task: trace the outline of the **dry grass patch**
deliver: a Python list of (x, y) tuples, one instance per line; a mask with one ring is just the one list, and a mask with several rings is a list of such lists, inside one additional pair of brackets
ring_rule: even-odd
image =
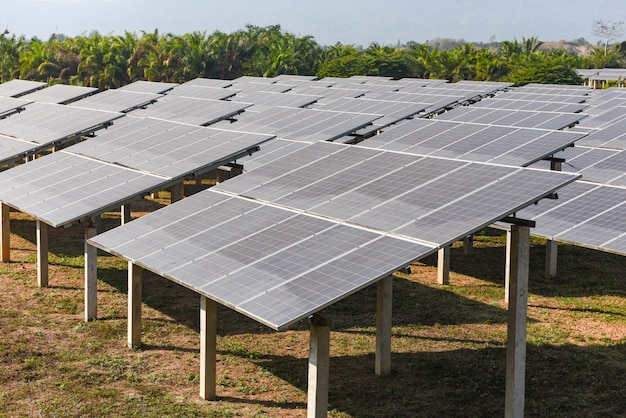
[[(126, 347), (126, 262), (103, 253), (99, 256), (98, 321), (83, 322), (82, 227), (50, 230), (50, 287), (42, 290), (36, 286), (34, 220), (12, 212), (12, 262), (0, 265), (0, 329), (0, 417), (29, 416), (85, 417), (108, 416), (139, 417), (304, 417), (306, 408), (308, 325), (302, 322), (287, 332), (277, 333), (224, 307), (218, 308), (218, 401), (204, 402), (198, 396), (199, 344), (199, 296), (186, 289), (149, 273), (144, 277), (143, 348), (134, 351)], [(374, 374), (375, 310), (376, 291), (372, 286), (326, 309), (323, 314), (336, 324), (331, 339), (330, 417), (501, 416), (504, 409), (506, 306), (504, 302), (504, 240), (501, 233), (487, 231), (475, 240), (475, 254), (466, 258), (460, 246), (453, 247), (451, 285), (437, 286), (434, 257), (413, 265), (411, 274), (397, 273), (394, 282), (393, 375), (380, 378)], [(626, 282), (623, 277), (626, 258), (568, 246), (560, 246), (559, 279), (550, 281), (543, 280), (543, 242), (534, 239), (531, 250), (526, 411), (528, 416), (601, 417), (626, 415), (626, 390), (622, 382), (626, 371)], [(167, 203), (166, 199), (146, 200), (131, 207), (137, 217)], [(119, 215), (111, 212), (102, 220), (107, 228), (119, 223)]]

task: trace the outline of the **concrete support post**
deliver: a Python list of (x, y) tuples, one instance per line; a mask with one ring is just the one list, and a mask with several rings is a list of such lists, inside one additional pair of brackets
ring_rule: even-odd
[(449, 284), (450, 266), (450, 257), (451, 249), (449, 245), (438, 250), (438, 263), (437, 280), (438, 284), (445, 285)]
[(511, 230), (509, 229), (506, 236), (506, 244), (505, 267), (505, 294), (504, 299), (507, 304), (509, 301), (510, 276), (511, 264)]
[(310, 350), (309, 359), (308, 382), (307, 418), (323, 418), (327, 417), (328, 407), (329, 378), (329, 358), (330, 336), (330, 326), (312, 324), (310, 331)]
[(10, 219), (9, 215), (10, 213), (10, 209), (8, 205), (0, 203), (0, 261), (5, 262), (10, 262)]
[(120, 209), (121, 219), (121, 223), (122, 225), (127, 223), (130, 222), (131, 218), (131, 210), (130, 203), (127, 204), (123, 205), (122, 205)]
[(48, 238), (48, 226), (43, 222), (37, 219), (36, 224), (37, 257), (37, 279), (39, 287), (48, 287), (49, 271), (49, 260), (48, 255), (49, 251)]
[(465, 256), (469, 256), (473, 255), (473, 235), (467, 235), (463, 240), (463, 248), (464, 254)]
[(94, 219), (90, 218), (85, 227), (84, 261), (85, 267), (85, 319), (87, 321), (92, 320), (97, 318), (97, 248), (92, 246), (87, 243), (87, 240), (93, 237), (97, 234), (97, 230)]
[(214, 400), (216, 397), (216, 356), (217, 350), (216, 346), (217, 342), (217, 303), (201, 295), (200, 308), (200, 398), (207, 400)]
[(558, 247), (558, 242), (553, 240), (546, 240), (546, 249), (545, 272), (545, 279), (553, 279), (557, 277), (557, 269)]
[(103, 231), (102, 221), (102, 217), (101, 215), (97, 215), (93, 217), (93, 221), (96, 229), (96, 234), (97, 234)]
[(509, 292), (508, 325), (507, 331), (505, 413), (506, 418), (524, 418), (525, 388), (526, 346), (526, 336), (528, 289), (530, 227), (513, 225), (511, 229), (511, 262)]
[(375, 374), (382, 376), (387, 375), (391, 373), (391, 345), (392, 323), (392, 294), (393, 282), (392, 275), (384, 278), (377, 283), (376, 325), (376, 345), (375, 368)]
[(174, 203), (184, 198), (184, 183), (182, 182), (179, 184), (175, 185), (170, 188), (170, 203)]
[(141, 347), (141, 342), (142, 302), (142, 277), (143, 269), (132, 262), (128, 262), (128, 328), (127, 332), (128, 346), (131, 348), (137, 348)]

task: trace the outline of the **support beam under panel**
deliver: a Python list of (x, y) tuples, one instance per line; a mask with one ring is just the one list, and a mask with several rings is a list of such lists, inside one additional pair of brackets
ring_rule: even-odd
[(94, 219), (90, 218), (85, 227), (84, 259), (85, 279), (85, 311), (84, 313), (86, 322), (97, 318), (97, 248), (92, 246), (87, 243), (87, 240), (97, 235), (97, 229)]
[(465, 256), (469, 256), (473, 255), (473, 244), (474, 238), (473, 240), (473, 235), (467, 235), (463, 240), (463, 251)]
[(393, 283), (392, 275), (384, 278), (377, 283), (376, 328), (376, 346), (375, 369), (375, 373), (380, 376), (389, 375), (391, 372), (391, 356), (392, 312), (392, 293)]
[(529, 254), (530, 228), (526, 226), (511, 225), (511, 254), (509, 284), (509, 296), (506, 361), (505, 418), (524, 418), (525, 389), (526, 342), (529, 260)]
[(37, 278), (39, 287), (48, 287), (49, 271), (49, 259), (48, 254), (49, 250), (48, 229), (48, 225), (38, 219), (36, 222), (37, 260)]
[(0, 203), (0, 261), (5, 262), (9, 262), (10, 260), (10, 209), (8, 205)]
[(449, 245), (438, 250), (438, 263), (437, 280), (438, 284), (445, 285), (449, 284), (450, 266), (450, 260), (451, 248)]
[(216, 356), (217, 350), (216, 346), (217, 342), (217, 303), (211, 299), (201, 296), (200, 305), (200, 398), (207, 400), (214, 400), (216, 397)]
[(121, 206), (120, 210), (121, 220), (121, 224), (123, 225), (131, 221), (131, 210), (130, 203), (126, 204)]
[(128, 262), (128, 328), (127, 332), (128, 346), (131, 348), (137, 348), (141, 347), (142, 300), (142, 277), (143, 269), (132, 262)]
[(328, 405), (329, 379), (329, 357), (330, 335), (330, 327), (326, 325), (317, 325), (313, 323), (310, 330), (310, 350), (309, 359), (308, 382), (307, 418), (323, 418), (327, 417)]
[(184, 183), (182, 182), (180, 183), (175, 185), (170, 188), (170, 203), (174, 203), (184, 198)]
[(558, 247), (558, 242), (554, 240), (547, 240), (546, 243), (545, 277), (547, 279), (553, 279), (557, 277), (557, 269)]

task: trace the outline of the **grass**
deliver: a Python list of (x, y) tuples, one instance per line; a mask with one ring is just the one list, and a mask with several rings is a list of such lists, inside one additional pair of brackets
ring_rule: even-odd
[[(12, 213), (12, 262), (0, 265), (0, 332), (0, 417), (240, 417), (305, 417), (306, 409), (308, 329), (305, 323), (278, 334), (224, 307), (218, 308), (218, 401), (206, 402), (198, 397), (199, 343), (199, 296), (153, 274), (144, 276), (143, 347), (135, 351), (126, 347), (126, 262), (103, 253), (99, 254), (98, 321), (83, 322), (82, 229), (78, 227), (50, 231), (50, 288), (41, 289), (36, 286), (34, 222), (24, 215)], [(375, 311), (376, 289), (372, 286), (330, 307), (322, 313), (336, 324), (331, 336), (330, 417), (501, 417), (504, 410), (506, 319), (504, 299), (504, 237), (497, 231), (488, 230), (476, 237), (474, 255), (465, 257), (460, 246), (452, 248), (451, 285), (436, 285), (436, 257), (430, 257), (412, 266), (412, 274), (396, 273), (394, 280), (393, 374), (380, 378), (374, 374)], [(559, 278), (552, 280), (543, 279), (543, 242), (533, 238), (531, 252), (527, 362), (526, 414), (535, 417), (593, 417), (626, 416), (626, 289), (624, 257), (565, 245), (559, 245)], [(103, 220), (111, 226), (117, 221), (113, 214)]]

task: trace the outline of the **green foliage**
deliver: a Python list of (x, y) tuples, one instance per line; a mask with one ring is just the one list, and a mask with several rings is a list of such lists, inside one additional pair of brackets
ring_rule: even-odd
[(217, 32), (193, 32), (182, 35), (162, 34), (158, 31), (137, 33), (125, 32), (122, 36), (103, 35), (96, 32), (72, 38), (54, 34), (47, 40), (27, 39), (4, 32), (0, 34), (0, 82), (16, 78), (96, 87), (100, 89), (116, 88), (137, 80), (169, 82), (183, 82), (197, 77), (231, 79), (246, 75), (252, 76), (271, 77), (282, 74), (316, 75), (320, 77), (347, 77), (358, 75), (447, 79), (452, 82), (462, 80), (503, 81), (511, 80), (519, 84), (533, 82), (580, 83), (570, 70), (576, 68), (626, 67), (626, 43), (617, 43), (608, 50), (598, 46), (587, 56), (578, 56), (564, 51), (542, 52), (542, 42), (536, 37), (480, 45), (442, 39), (425, 44), (410, 42), (406, 45), (384, 46), (374, 43), (364, 48), (339, 43), (329, 46), (320, 46), (311, 35), (299, 36), (283, 31), (279, 24), (263, 27), (248, 25), (231, 33)]
[(519, 86), (531, 83), (550, 84), (559, 84), (580, 85), (583, 81), (573, 68), (567, 64), (548, 60), (528, 61), (525, 65), (519, 66), (513, 70), (506, 80), (514, 83)]

